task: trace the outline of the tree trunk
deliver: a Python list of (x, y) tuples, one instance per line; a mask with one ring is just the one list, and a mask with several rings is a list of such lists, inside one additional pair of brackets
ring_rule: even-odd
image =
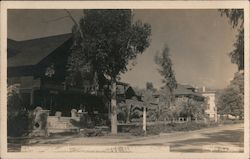
[(116, 94), (116, 80), (112, 78), (111, 81), (111, 133), (113, 134), (117, 134), (117, 109)]

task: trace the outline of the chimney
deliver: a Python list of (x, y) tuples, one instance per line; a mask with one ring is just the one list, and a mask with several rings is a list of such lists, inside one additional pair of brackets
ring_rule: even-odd
[(205, 86), (202, 87), (202, 92), (205, 92), (206, 90)]

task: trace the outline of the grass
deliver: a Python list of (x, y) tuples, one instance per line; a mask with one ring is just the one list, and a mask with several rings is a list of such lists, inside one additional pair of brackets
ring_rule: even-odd
[[(187, 131), (200, 130), (198, 129), (213, 127), (218, 126), (218, 123), (211, 122), (209, 123), (200, 122), (196, 122), (192, 121), (194, 122), (176, 123), (158, 123), (152, 124), (147, 126), (147, 135), (157, 135), (161, 133), (168, 133), (182, 131)], [(126, 126), (128, 127), (124, 126), (123, 127), (120, 132), (128, 132), (132, 135), (137, 136), (144, 136), (145, 134), (146, 133), (142, 130), (142, 126)]]

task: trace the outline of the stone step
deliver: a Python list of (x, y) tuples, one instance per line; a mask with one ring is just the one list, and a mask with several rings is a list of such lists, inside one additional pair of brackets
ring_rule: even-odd
[(80, 129), (75, 127), (76, 128), (62, 128), (64, 129), (58, 128), (48, 128), (47, 131), (49, 134), (52, 133), (77, 133), (81, 130)]
[(60, 116), (59, 121), (65, 121), (70, 122), (71, 118), (72, 117), (61, 117)]

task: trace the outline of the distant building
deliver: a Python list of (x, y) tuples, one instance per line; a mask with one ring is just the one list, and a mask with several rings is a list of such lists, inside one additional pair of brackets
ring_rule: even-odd
[(206, 98), (207, 104), (207, 109), (205, 111), (209, 116), (210, 120), (212, 120), (216, 122), (217, 122), (218, 118), (217, 113), (217, 108), (215, 102), (215, 95), (216, 91), (208, 90), (207, 91), (205, 87), (203, 87), (201, 92), (200, 93)]
[(198, 101), (203, 101), (204, 99), (204, 97), (198, 92), (197, 92), (195, 88), (189, 85), (178, 84), (176, 89), (174, 90), (174, 94), (176, 98), (185, 97), (193, 98), (194, 99)]
[[(176, 109), (173, 107), (176, 107), (176, 102), (179, 100), (184, 100), (182, 99), (189, 101), (189, 99), (191, 99), (197, 102), (202, 106), (202, 105), (205, 101), (205, 97), (201, 94), (198, 92), (197, 92), (195, 88), (189, 85), (179, 84), (177, 84), (177, 88), (173, 91), (173, 94), (175, 98), (175, 101), (169, 103), (169, 108), (172, 109)], [(159, 105), (164, 104), (166, 104), (164, 100), (166, 99), (161, 99), (161, 93), (165, 93), (165, 91), (169, 91), (167, 90), (163, 90), (165, 89), (163, 86), (162, 90), (161, 90), (153, 94), (153, 98), (152, 100), (151, 107), (154, 108), (154, 111), (159, 111), (160, 109)], [(189, 114), (185, 111), (183, 111), (178, 114), (178, 117), (174, 117), (177, 119), (178, 118), (184, 121), (191, 120), (195, 120), (195, 116), (194, 118), (191, 114), (191, 119), (189, 118), (188, 120)], [(170, 111), (168, 110), (160, 110), (163, 111)], [(206, 112), (202, 112), (200, 113), (204, 113)], [(162, 92), (160, 91), (164, 91)], [(184, 108), (184, 105), (183, 106)]]
[(201, 89), (197, 89), (191, 86), (187, 85), (182, 85), (178, 84), (178, 86), (176, 90), (174, 92), (176, 98), (184, 96), (187, 97), (191, 97), (199, 101), (203, 101), (206, 102), (207, 108), (206, 106), (205, 112), (211, 120), (216, 121), (216, 123), (218, 119), (217, 112), (217, 108), (215, 102), (215, 95), (216, 91), (207, 89), (204, 87)]

